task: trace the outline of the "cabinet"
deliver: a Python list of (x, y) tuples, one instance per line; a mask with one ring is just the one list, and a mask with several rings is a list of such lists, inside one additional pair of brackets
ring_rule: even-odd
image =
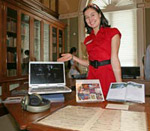
[(28, 74), (28, 70), (29, 54), (29, 46), (30, 40), (29, 42), (30, 38), (30, 34), (29, 36), (30, 32), (30, 17), (27, 15), (23, 13), (21, 15), (21, 51), (20, 49), (21, 57), (21, 71), (22, 69), (21, 75), (25, 75)]
[(40, 38), (41, 34), (41, 25), (39, 20), (35, 19), (34, 20), (34, 57), (36, 58), (33, 58), (37, 61), (40, 61), (40, 54), (41, 54), (40, 50), (41, 46), (40, 48), (41, 42), (41, 36)]
[(44, 61), (49, 61), (50, 57), (50, 43), (49, 45), (50, 41), (50, 36), (49, 38), (50, 34), (50, 27), (48, 23), (44, 23)]
[(64, 34), (63, 30), (55, 27), (52, 27), (52, 39), (53, 53), (52, 52), (53, 56), (52, 54), (54, 62), (56, 59), (57, 61), (57, 59), (61, 54), (62, 53), (64, 52), (64, 48), (63, 41), (64, 43), (63, 34)]
[(56, 60), (57, 58), (57, 28), (53, 27), (52, 28), (52, 41), (53, 51), (52, 55), (53, 53), (53, 60)]
[(6, 57), (7, 62), (6, 67), (7, 65), (7, 76), (16, 76), (17, 74), (17, 48), (16, 41), (17, 43), (16, 39), (17, 41), (17, 11), (12, 9), (8, 7), (7, 9), (6, 24), (7, 28), (6, 29), (6, 53), (7, 59)]
[[(56, 61), (59, 56), (59, 54), (63, 52), (64, 50), (64, 31), (65, 25), (56, 18), (55, 18), (49, 14), (43, 11), (39, 4), (37, 5), (36, 6), (36, 1), (34, 5), (29, 1), (7, 0), (0, 0), (0, 14), (0, 59), (0, 82), (2, 83), (10, 80), (11, 81), (17, 79), (28, 78), (28, 65), (29, 61)], [(32, 3), (34, 0), (31, 1)]]
[(60, 55), (63, 51), (63, 41), (64, 43), (63, 34), (64, 34), (63, 30), (60, 30), (59, 28), (59, 42), (57, 43), (59, 43), (58, 47), (59, 49), (58, 53), (59, 52)]

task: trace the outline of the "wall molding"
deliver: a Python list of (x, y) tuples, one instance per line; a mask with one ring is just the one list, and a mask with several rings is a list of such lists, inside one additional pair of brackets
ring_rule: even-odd
[(71, 18), (78, 17), (78, 12), (72, 12), (74, 13), (62, 14), (58, 17), (60, 18), (58, 19), (67, 19)]

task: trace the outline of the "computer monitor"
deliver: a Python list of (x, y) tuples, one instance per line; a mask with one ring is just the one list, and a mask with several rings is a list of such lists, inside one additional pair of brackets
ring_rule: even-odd
[(134, 66), (130, 67), (129, 66), (127, 67), (121, 67), (122, 72), (122, 76), (123, 80), (125, 78), (130, 78), (137, 79), (135, 78), (140, 77), (140, 67), (136, 66), (132, 67)]

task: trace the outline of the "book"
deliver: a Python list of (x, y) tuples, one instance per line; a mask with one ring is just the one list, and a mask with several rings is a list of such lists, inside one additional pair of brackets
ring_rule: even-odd
[(143, 84), (138, 83), (134, 82), (119, 82), (114, 83), (111, 83), (106, 99), (106, 100), (111, 101), (128, 101), (132, 102), (145, 103), (145, 85)]
[(76, 80), (76, 102), (97, 102), (104, 101), (104, 98), (103, 93), (101, 88), (101, 84), (100, 84), (99, 80), (95, 79), (91, 80), (92, 79), (85, 80), (81, 79), (83, 80)]
[(50, 101), (51, 103), (56, 102), (64, 102), (65, 98), (64, 100), (64, 95), (62, 94), (42, 94), (41, 97)]

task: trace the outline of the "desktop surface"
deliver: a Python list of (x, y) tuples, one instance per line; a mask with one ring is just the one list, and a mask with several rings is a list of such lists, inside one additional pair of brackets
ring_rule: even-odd
[(44, 131), (42, 130), (48, 131), (52, 131), (50, 130), (56, 131), (65, 130), (67, 129), (62, 129), (46, 126), (39, 124), (38, 124), (35, 122), (51, 114), (55, 111), (64, 107), (68, 105), (75, 105), (90, 107), (98, 107), (105, 108), (108, 103), (112, 103), (125, 104), (129, 105), (129, 111), (135, 111), (142, 112), (146, 112), (147, 121), (148, 125), (148, 131), (150, 131), (150, 97), (146, 97), (146, 103), (142, 104), (126, 102), (126, 103), (113, 102), (103, 101), (105, 102), (87, 103), (76, 103), (75, 96), (75, 91), (72, 92), (67, 94), (65, 94), (65, 100), (64, 102), (54, 103), (51, 104), (51, 108), (48, 110), (44, 112), (38, 113), (32, 113), (22, 110), (21, 106), (22, 105), (18, 103), (14, 104), (5, 104), (5, 106), (8, 110), (10, 114), (11, 114), (18, 124), (19, 128), (22, 130), (27, 130), (25, 129), (32, 131)]

